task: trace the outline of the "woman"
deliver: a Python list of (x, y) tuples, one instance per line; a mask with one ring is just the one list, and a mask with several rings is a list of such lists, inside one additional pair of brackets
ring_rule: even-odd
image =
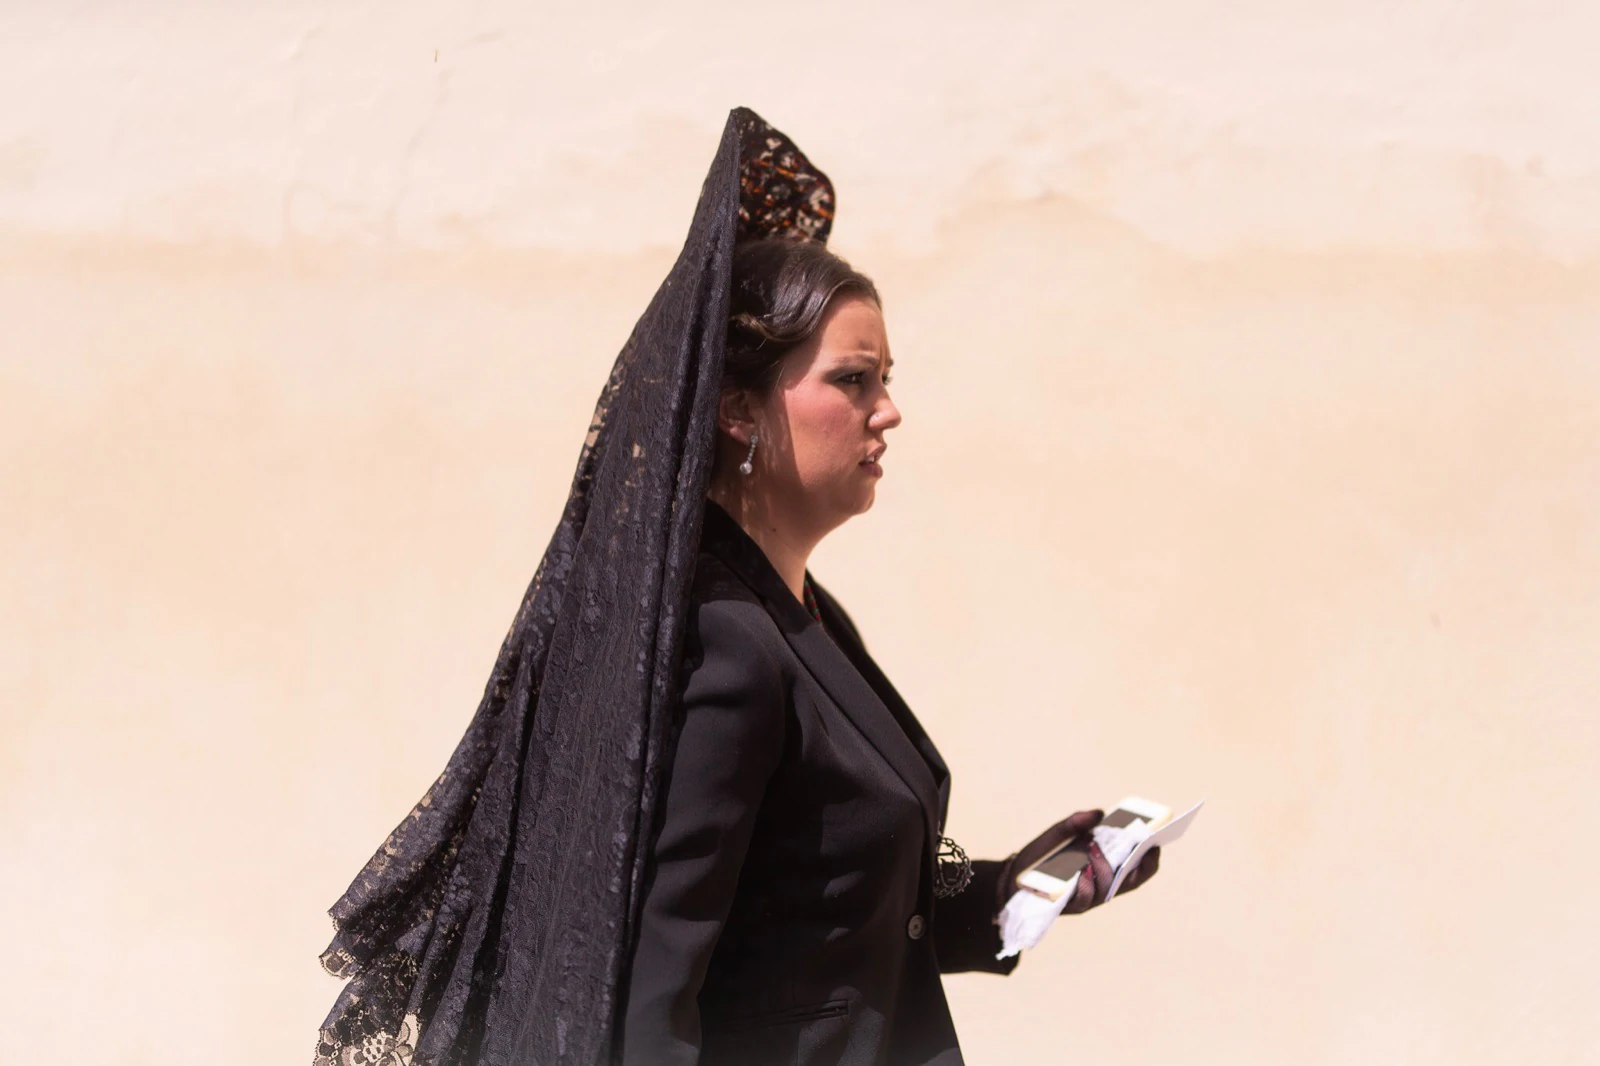
[[(940, 900), (936, 858), (950, 778), (932, 742), (866, 651), (848, 615), (805, 569), (808, 555), (826, 534), (872, 506), (888, 433), (902, 418), (887, 390), (893, 361), (874, 284), (816, 242), (769, 238), (739, 245), (733, 259), (734, 296), (718, 422), (718, 440), (696, 581), (683, 714), (629, 983), (625, 1063), (923, 1063), (960, 1061), (939, 972), (1011, 972), (1017, 957), (1001, 962), (995, 916), (1014, 887), (1003, 862), (973, 862), (969, 883)], [(1030, 858), (1094, 824), (1099, 812), (1084, 812), (1027, 848)], [(1098, 875), (1081, 879), (1074, 912), (1091, 906), (1107, 884), (1104, 858), (1095, 854)], [(1154, 858), (1129, 884), (1154, 872)]]
[[(732, 112), (681, 255), (624, 347), (598, 405), (565, 512), (502, 648), (477, 713), (442, 775), (331, 910), (337, 931), (323, 965), (349, 981), (319, 1033), (317, 1064), (497, 1066), (556, 1063), (912, 1064), (961, 1062), (938, 974), (975, 968), (1004, 973), (994, 920), (1018, 870), (1100, 819), (1090, 810), (1060, 822), (1005, 862), (938, 861), (950, 778), (936, 749), (866, 652), (846, 614), (806, 573), (808, 554), (827, 532), (870, 506), (887, 433), (900, 419), (886, 391), (890, 355), (875, 287), (823, 248), (832, 221), (832, 186), (795, 146), (750, 111)], [(1102, 899), (1110, 870), (1096, 851), (1069, 913)], [(1154, 873), (1154, 855), (1129, 886)]]

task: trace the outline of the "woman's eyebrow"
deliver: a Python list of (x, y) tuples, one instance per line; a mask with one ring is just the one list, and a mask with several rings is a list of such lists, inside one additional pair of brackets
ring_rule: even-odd
[[(876, 366), (879, 358), (871, 353), (863, 352), (849, 354), (843, 357), (848, 365), (867, 365)], [(895, 364), (892, 355), (887, 361), (887, 366), (892, 368)]]

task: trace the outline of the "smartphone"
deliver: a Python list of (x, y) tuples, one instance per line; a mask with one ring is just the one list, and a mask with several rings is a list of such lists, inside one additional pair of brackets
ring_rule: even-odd
[[(1018, 875), (1016, 879), (1017, 886), (1053, 901), (1074, 890), (1082, 870), (1089, 863), (1088, 846), (1093, 838), (1092, 834), (1081, 834), (1047, 855)], [(1153, 831), (1172, 816), (1170, 808), (1140, 797), (1130, 796), (1120, 801), (1098, 825), (1111, 829), (1124, 829), (1138, 822), (1148, 823), (1148, 828)]]

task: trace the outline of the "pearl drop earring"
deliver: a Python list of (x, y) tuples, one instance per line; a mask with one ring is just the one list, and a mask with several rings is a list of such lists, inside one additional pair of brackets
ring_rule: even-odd
[(752, 462), (758, 439), (757, 434), (753, 432), (751, 437), (750, 446), (750, 450), (744, 462), (740, 464), (739, 469), (742, 475), (748, 476), (753, 473), (753, 464)]

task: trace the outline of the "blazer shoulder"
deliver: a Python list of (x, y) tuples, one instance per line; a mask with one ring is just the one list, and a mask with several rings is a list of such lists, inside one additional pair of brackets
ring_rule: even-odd
[(775, 621), (760, 598), (730, 566), (714, 553), (703, 552), (699, 555), (690, 600), (690, 629), (703, 654), (726, 654), (758, 660), (764, 668), (778, 674), (788, 673), (782, 667), (791, 653)]

